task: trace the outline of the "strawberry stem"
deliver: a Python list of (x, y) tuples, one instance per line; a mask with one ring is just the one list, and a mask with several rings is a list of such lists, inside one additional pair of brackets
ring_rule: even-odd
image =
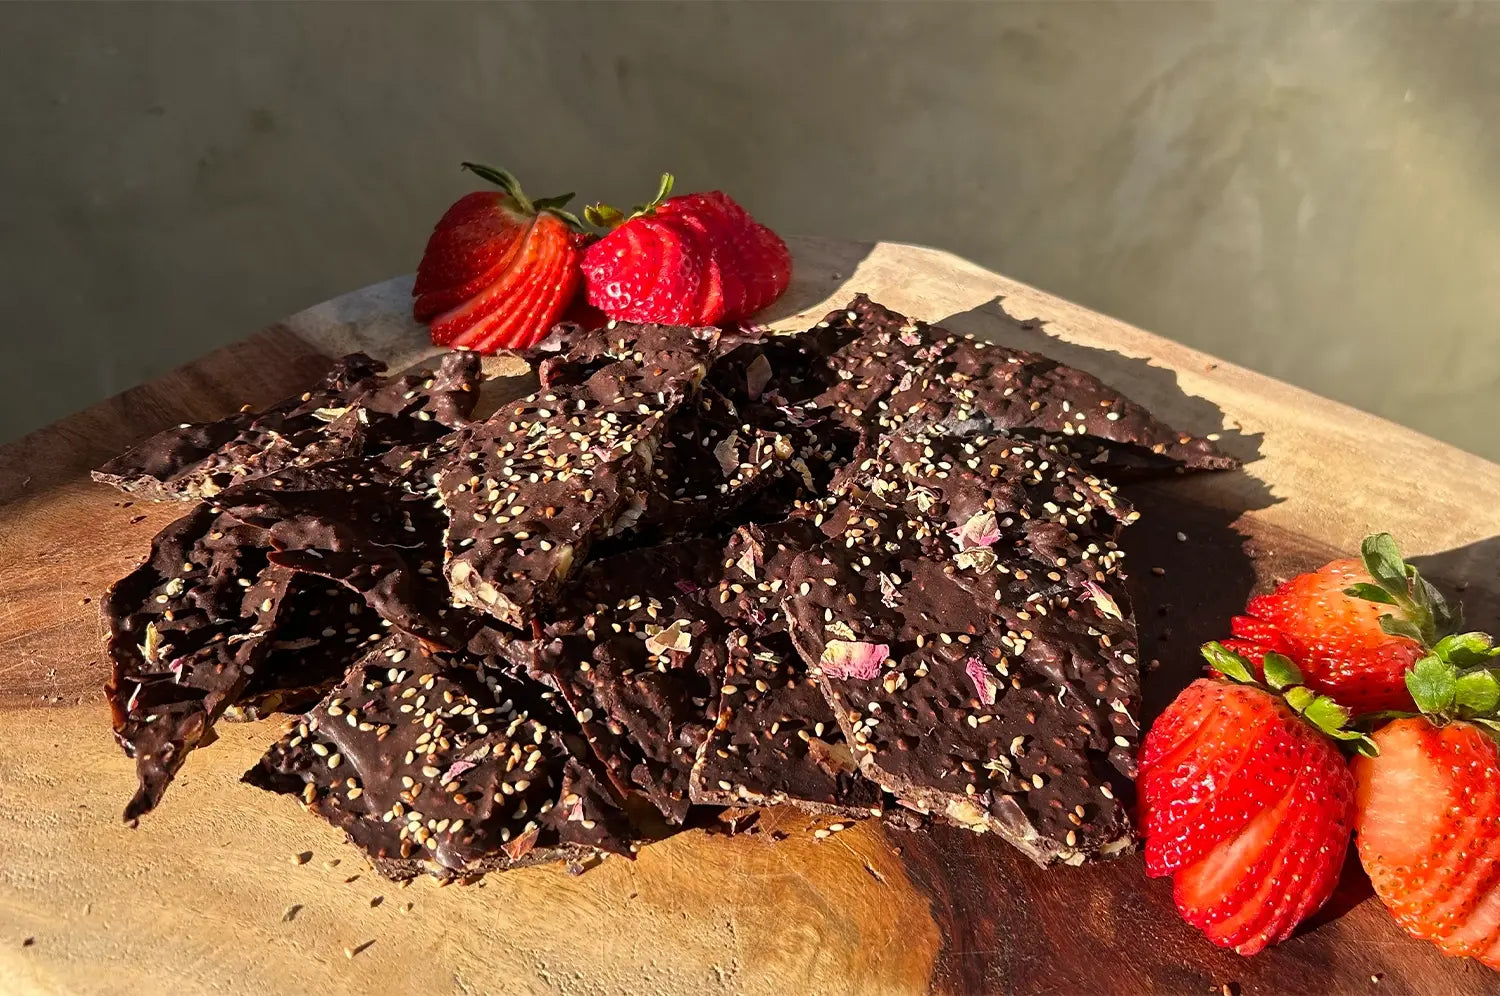
[(611, 230), (633, 219), (654, 213), (670, 195), (675, 181), (671, 173), (663, 173), (657, 194), (652, 200), (642, 205), (636, 205), (628, 215), (614, 207), (600, 202), (587, 206), (584, 210), (583, 217), (590, 224), (606, 230)]
[(1261, 688), (1281, 696), (1290, 708), (1326, 735), (1357, 753), (1367, 756), (1377, 756), (1378, 748), (1368, 734), (1350, 726), (1351, 712), (1328, 695), (1320, 694), (1302, 684), (1303, 676), (1291, 659), (1274, 652), (1265, 653), (1262, 667), (1265, 678), (1264, 682), (1257, 680), (1250, 661), (1216, 641), (1202, 645), (1201, 653), (1213, 669), (1233, 682)]
[(515, 176), (507, 170), (470, 162), (462, 162), (461, 167), (502, 188), (516, 203), (519, 210), (525, 214), (534, 216), (542, 212), (550, 213), (560, 218), (576, 230), (583, 230), (583, 225), (576, 215), (564, 209), (566, 204), (576, 195), (572, 192), (533, 201), (527, 197)]

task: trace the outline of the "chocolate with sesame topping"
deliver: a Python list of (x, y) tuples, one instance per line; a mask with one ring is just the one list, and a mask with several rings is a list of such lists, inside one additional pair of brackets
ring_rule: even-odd
[(480, 373), (477, 357), (448, 353), (436, 373), (410, 374), (384, 383), (379, 376), (385, 365), (357, 352), (340, 359), (314, 389), (261, 411), (242, 411), (212, 422), (187, 424), (159, 432), (93, 472), (94, 479), (153, 500), (195, 500), (289, 466), (301, 466), (358, 455), (376, 457), (395, 445), (422, 445), (463, 424), (473, 409)]
[(326, 698), (294, 727), (244, 777), (253, 785), (298, 797), (367, 851), (379, 872), (399, 880), (425, 872), (447, 879), (560, 859), (582, 863), (605, 851), (630, 856), (630, 827), (611, 794), (593, 776), (575, 726), (547, 700), (552, 693), (536, 683), (509, 677), (480, 655), (432, 653), (410, 637), (396, 634), (370, 652)]
[(1120, 478), (1157, 475), (1181, 469), (1208, 470), (1235, 468), (1239, 463), (1209, 441), (1168, 427), (1143, 407), (1087, 373), (1038, 354), (973, 339), (897, 314), (859, 295), (844, 309), (830, 313), (825, 321), (829, 329), (852, 337), (827, 360), (837, 380), (813, 401), (834, 410), (840, 418), (871, 436), (922, 423), (940, 423), (956, 431), (1009, 432), (1015, 434), (1045, 434), (1083, 465), (1101, 466)]
[[(953, 437), (929, 426), (909, 436), (884, 438), (851, 464), (836, 486), (846, 500), (827, 514), (841, 533), (797, 559), (791, 574), (809, 581), (788, 593), (786, 603), (795, 643), (818, 677), (863, 771), (898, 798), (963, 826), (1000, 833), (1039, 863), (1076, 863), (1121, 852), (1133, 843), (1129, 819), (1112, 790), (1132, 778), (1139, 692), (1134, 632), (1113, 537), (1132, 514), (1105, 485), (1090, 485), (1087, 473), (1047, 446), (1006, 437)], [(852, 668), (834, 650), (850, 645), (880, 649), (871, 667)]]
[(376, 613), (394, 626), (441, 647), (454, 648), (463, 644), (473, 620), (453, 607), (442, 574), (442, 541), (446, 519), (434, 502), (389, 483), (385, 476), (362, 461), (349, 460), (287, 470), (225, 491), (210, 499), (211, 504), (243, 521), (266, 529), (273, 547), (271, 562), (336, 581), (361, 594)]
[(670, 417), (696, 394), (717, 340), (717, 332), (644, 325), (622, 325), (581, 336), (573, 351), (542, 362), (543, 390), (501, 408), (489, 420), (462, 432), (437, 482), (449, 515), (446, 572), (454, 600), (519, 628), (529, 623), (538, 609), (552, 603), (597, 540), (628, 530), (644, 512), (653, 458)]
[(155, 538), (148, 561), (112, 586), (101, 603), (113, 673), (106, 689), (116, 738), (128, 754), (136, 759), (139, 788), (125, 810), (125, 818), (132, 821), (155, 807), (189, 751), (211, 738), (210, 728), (227, 706), (234, 704), (271, 649), (270, 635), (281, 611), (292, 571), (269, 564), (267, 536), (261, 531), (201, 505), (193, 513), (169, 525)]

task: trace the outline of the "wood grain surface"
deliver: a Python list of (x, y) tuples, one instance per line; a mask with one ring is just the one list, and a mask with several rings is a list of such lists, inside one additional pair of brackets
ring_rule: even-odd
[[(865, 823), (819, 839), (811, 831), (829, 824), (773, 809), (738, 836), (697, 828), (576, 877), (551, 867), (491, 876), (473, 887), (382, 881), (334, 829), (237, 780), (285, 723), (222, 724), (220, 741), (194, 754), (160, 808), (133, 831), (118, 821), (134, 772), (109, 735), (96, 599), (181, 509), (136, 502), (86, 479), (91, 467), (166, 424), (215, 416), (302, 390), (334, 356), (359, 347), (402, 368), (432, 354), (406, 312), (410, 278), (399, 278), (331, 301), (0, 449), (0, 994), (39, 993), (877, 993), (939, 992), (1104, 993), (1473, 993), (1500, 991), (1493, 974), (1404, 937), (1373, 898), (1355, 863), (1328, 909), (1295, 939), (1251, 960), (1215, 949), (1174, 917), (1167, 884), (1146, 879), (1136, 856), (1092, 868), (1040, 870), (1000, 841), (950, 829), (911, 834)], [(900, 311), (1005, 343), (1033, 348), (1094, 372), (1185, 430), (1222, 433), (1222, 444), (1247, 462), (1243, 472), (1180, 479), (1131, 489), (1144, 517), (1125, 540), (1145, 653), (1147, 710), (1154, 714), (1196, 672), (1195, 645), (1220, 634), (1248, 593), (1387, 528), (1438, 580), (1460, 587), (1476, 626), (1500, 622), (1500, 467), (1384, 421), (1229, 365), (927, 248), (795, 238), (796, 281), (771, 317), (777, 327), (798, 327), (861, 291)], [(497, 358), (493, 395), (525, 390), (524, 364)]]

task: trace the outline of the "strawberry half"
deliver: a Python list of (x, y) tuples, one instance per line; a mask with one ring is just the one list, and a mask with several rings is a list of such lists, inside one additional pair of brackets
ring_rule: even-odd
[(578, 266), (583, 248), (578, 230), (582, 223), (562, 209), (572, 194), (532, 202), (508, 172), (465, 162), (464, 167), (500, 186), (502, 191), (472, 193), (459, 200), (440, 220), (429, 241), (413, 288), (415, 317), (430, 321), (431, 340), (438, 345), (490, 353), (499, 348), (524, 349), (538, 342), (571, 304), (580, 284)]
[(1367, 739), (1347, 729), (1348, 710), (1303, 685), (1294, 664), (1272, 651), (1265, 656), (1266, 686), (1257, 682), (1248, 661), (1217, 643), (1205, 645), (1203, 654), (1222, 678), (1202, 678), (1186, 688), (1153, 725), (1141, 746), (1137, 785), (1148, 875), (1172, 876), (1174, 901), (1182, 917), (1215, 943), (1248, 956), (1284, 939), (1331, 896), (1345, 854), (1353, 818), (1354, 780), (1337, 746), (1341, 740), (1367, 746)]
[(1357, 759), (1356, 842), (1361, 861), (1378, 896), (1408, 934), (1432, 942), (1447, 955), (1475, 957), (1491, 969), (1500, 969), (1500, 740), (1500, 676), (1488, 665), (1500, 652), (1485, 633), (1468, 633), (1440, 639), (1407, 675), (1408, 689), (1421, 714), (1396, 719), (1374, 732), (1379, 756)]
[[(755, 221), (728, 196), (718, 191), (670, 197), (672, 177), (666, 174), (656, 198), (627, 215), (606, 205), (592, 205), (584, 214), (591, 223), (612, 230), (588, 250), (582, 263), (587, 301), (615, 320), (711, 325), (740, 321), (770, 304), (786, 290), (791, 276), (791, 257), (781, 239)], [(638, 252), (634, 247), (655, 242), (661, 250), (654, 254)]]
[(1335, 560), (1316, 571), (1294, 577), (1267, 594), (1250, 599), (1244, 616), (1235, 617), (1230, 625), (1235, 638), (1225, 645), (1257, 664), (1268, 649), (1291, 658), (1306, 677), (1308, 686), (1330, 695), (1357, 713), (1413, 708), (1403, 676), (1423, 653), (1423, 642), (1429, 645), (1458, 629), (1461, 620), (1449, 610), (1441, 595), (1400, 557), (1393, 539), (1385, 533), (1365, 539), (1361, 559)]

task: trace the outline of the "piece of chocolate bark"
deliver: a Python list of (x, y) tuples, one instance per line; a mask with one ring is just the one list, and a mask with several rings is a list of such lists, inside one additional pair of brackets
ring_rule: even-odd
[(359, 593), (382, 619), (439, 647), (454, 649), (464, 644), (474, 620), (452, 605), (441, 571), (446, 517), (436, 503), (390, 482), (381, 469), (361, 460), (347, 460), (287, 469), (223, 491), (209, 499), (215, 508), (265, 530), (273, 549), (268, 558), (275, 564), (338, 582)]
[(1130, 821), (1117, 796), (1133, 777), (1139, 686), (1134, 630), (1112, 536), (1131, 513), (1102, 483), (1045, 445), (1012, 438), (950, 438), (931, 432), (915, 439), (888, 440), (881, 455), (856, 458), (842, 487), (850, 497), (828, 515), (839, 534), (796, 560), (785, 603), (795, 644), (813, 668), (863, 771), (900, 799), (967, 827), (999, 833), (1039, 863), (1076, 863), (1121, 852), (1133, 843)]
[(294, 573), (277, 624), (270, 635), (268, 652), (246, 684), (235, 703), (227, 707), (222, 718), (232, 721), (258, 720), (276, 713), (301, 713), (312, 707), (373, 645), (386, 637), (386, 628), (361, 595), (340, 584), (312, 575)]
[(101, 603), (113, 673), (106, 689), (116, 738), (137, 764), (139, 789), (126, 807), (125, 818), (132, 821), (156, 806), (189, 751), (211, 739), (211, 726), (224, 710), (237, 700), (271, 650), (269, 639), (281, 612), (293, 572), (268, 563), (269, 545), (263, 531), (203, 506), (168, 526), (155, 538), (148, 561), (112, 586)]
[(696, 542), (640, 549), (595, 561), (582, 571), (576, 588), (549, 613), (533, 649), (532, 666), (536, 675), (558, 689), (580, 723), (594, 751), (621, 792), (639, 792), (672, 823), (683, 823), (690, 807), (689, 780), (697, 752), (711, 728), (725, 665), (727, 629), (722, 617), (695, 595), (710, 589), (721, 573), (721, 543), (702, 539)]
[(373, 650), (320, 704), (292, 727), (244, 777), (247, 782), (272, 791), (296, 795), (368, 853), (379, 872), (405, 880), (425, 871), (444, 879), (556, 860), (579, 864), (604, 853), (633, 854), (629, 824), (607, 787), (593, 777), (586, 750), (567, 719), (547, 699), (552, 693), (539, 684), (510, 677), (481, 655), (431, 653), (418, 641), (398, 633)]
[(861, 774), (831, 708), (783, 629), (756, 639), (737, 629), (727, 640), (728, 656), (715, 725), (699, 750), (691, 775), (691, 798), (695, 803), (728, 806), (789, 804), (815, 813), (864, 818), (882, 813), (881, 788)]
[(185, 424), (156, 434), (93, 472), (94, 479), (152, 500), (195, 500), (289, 466), (302, 466), (359, 455), (376, 457), (394, 445), (422, 445), (465, 423), (475, 404), (480, 373), (477, 356), (449, 353), (434, 372), (410, 374), (384, 382), (380, 376), (386, 365), (356, 352), (337, 361), (316, 388), (261, 411), (243, 411), (212, 422)]
[(644, 511), (653, 458), (670, 417), (697, 393), (718, 335), (713, 331), (624, 324), (590, 333), (578, 347), (590, 346), (588, 353), (551, 358), (542, 364), (543, 390), (500, 408), (487, 422), (464, 430), (439, 478), (439, 490), (449, 515), (446, 573), (456, 603), (472, 607), (518, 629), (529, 624), (539, 608), (551, 604), (596, 541), (631, 528)]
[(835, 382), (812, 400), (871, 437), (921, 423), (940, 423), (955, 431), (1041, 433), (1083, 465), (1098, 466), (1117, 477), (1150, 476), (1180, 469), (1209, 470), (1234, 468), (1239, 463), (1209, 441), (1170, 428), (1144, 408), (1092, 375), (1039, 354), (973, 339), (897, 314), (859, 295), (844, 309), (830, 313), (819, 327), (850, 337), (826, 358)]

